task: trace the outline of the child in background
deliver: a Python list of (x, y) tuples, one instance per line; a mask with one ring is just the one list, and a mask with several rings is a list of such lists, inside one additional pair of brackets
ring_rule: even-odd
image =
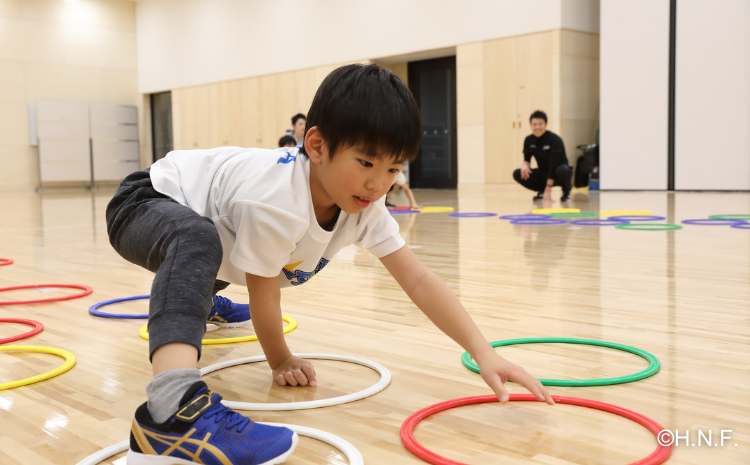
[(297, 146), (297, 145), (296, 141), (294, 137), (290, 135), (285, 135), (280, 138), (278, 144), (279, 148), (291, 148)]
[[(395, 179), (395, 180), (388, 193), (389, 194), (398, 190), (398, 189), (402, 189), (406, 195), (410, 202), (410, 206), (413, 208), (421, 208), (421, 205), (417, 204), (414, 195), (412, 191), (406, 183), (406, 179), (403, 172), (399, 172)], [(396, 205), (389, 203), (387, 196), (385, 202), (386, 207), (390, 208), (394, 208)]]

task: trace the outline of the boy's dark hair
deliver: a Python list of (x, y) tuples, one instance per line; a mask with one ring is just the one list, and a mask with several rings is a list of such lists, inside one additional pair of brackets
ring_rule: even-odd
[(292, 124), (293, 127), (299, 119), (305, 119), (306, 121), (306, 117), (304, 114), (300, 113), (298, 113), (291, 118)]
[(533, 112), (530, 117), (529, 122), (531, 122), (531, 120), (536, 118), (545, 120), (544, 121), (546, 125), (547, 121), (547, 114), (540, 110), (536, 110), (538, 111)]
[[(374, 157), (393, 156), (395, 164), (415, 160), (420, 146), (422, 134), (422, 126), (420, 112), (412, 94), (405, 84), (390, 71), (375, 65), (352, 64), (338, 68), (327, 76), (318, 89), (309, 111), (306, 123), (306, 131), (315, 126), (320, 132), (332, 157), (338, 148), (356, 145), (367, 154)], [(307, 154), (303, 145), (301, 153)]]
[(294, 146), (298, 145), (297, 144), (296, 140), (293, 136), (287, 135), (285, 135), (280, 138), (278, 143), (279, 147), (283, 147), (290, 143)]

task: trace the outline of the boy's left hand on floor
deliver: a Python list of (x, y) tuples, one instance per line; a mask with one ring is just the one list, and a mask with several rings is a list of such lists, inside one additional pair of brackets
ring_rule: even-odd
[(492, 388), (501, 403), (506, 403), (510, 397), (505, 387), (504, 383), (509, 380), (521, 385), (534, 395), (539, 401), (543, 401), (551, 405), (555, 403), (551, 395), (543, 385), (523, 368), (508, 361), (499, 356), (495, 356), (481, 362), (477, 359), (477, 363), (480, 368), (480, 374), (489, 387)]

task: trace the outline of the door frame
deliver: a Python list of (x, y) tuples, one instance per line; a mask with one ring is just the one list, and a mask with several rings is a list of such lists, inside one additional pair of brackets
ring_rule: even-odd
[(456, 55), (452, 56), (413, 62), (408, 62), (408, 73), (409, 87), (419, 107), (420, 103), (419, 72), (443, 69), (450, 70), (449, 96), (450, 114), (450, 127), (451, 141), (449, 145), (452, 177), (438, 180), (421, 178), (421, 163), (422, 147), (420, 146), (417, 158), (411, 165), (409, 171), (410, 187), (418, 188), (456, 189), (458, 184), (457, 141), (456, 75)]

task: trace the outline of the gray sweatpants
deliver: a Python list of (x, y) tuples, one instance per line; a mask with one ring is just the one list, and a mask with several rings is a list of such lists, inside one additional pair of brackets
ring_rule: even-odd
[(210, 219), (199, 215), (189, 208), (156, 191), (152, 185), (148, 169), (133, 173), (124, 179), (106, 210), (107, 229), (110, 242), (116, 251), (125, 259), (156, 273), (150, 295), (148, 328), (151, 357), (157, 348), (167, 343), (180, 342), (195, 346), (201, 355), (201, 344), (214, 293), (227, 287), (227, 282), (215, 280), (222, 261), (222, 248), (218, 232)]

